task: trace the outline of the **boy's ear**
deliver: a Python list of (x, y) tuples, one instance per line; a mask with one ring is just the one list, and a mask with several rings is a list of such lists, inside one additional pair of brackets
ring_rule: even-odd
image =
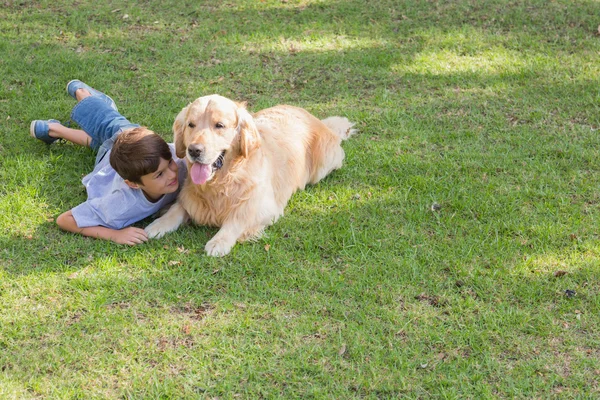
[(191, 104), (188, 104), (188, 106), (184, 107), (179, 113), (176, 117), (173, 126), (174, 142), (175, 146), (176, 154), (178, 158), (184, 158), (186, 153), (186, 147), (184, 143), (184, 137), (185, 121), (187, 114), (189, 108)]
[(260, 146), (260, 137), (254, 121), (252, 117), (243, 105), (237, 110), (238, 120), (238, 129), (240, 140), (240, 150), (243, 157), (247, 158), (252, 151)]
[(140, 189), (140, 188), (139, 184), (133, 182), (126, 179), (124, 181), (130, 188), (135, 189)]

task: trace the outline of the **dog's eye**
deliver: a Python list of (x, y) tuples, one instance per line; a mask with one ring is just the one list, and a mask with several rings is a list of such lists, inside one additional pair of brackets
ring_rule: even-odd
[(222, 129), (220, 128), (225, 128), (225, 125), (223, 123), (219, 122), (217, 124), (216, 122), (216, 126), (215, 124), (216, 128)]
[(188, 125), (190, 128), (195, 128), (196, 126), (193, 122), (189, 122)]

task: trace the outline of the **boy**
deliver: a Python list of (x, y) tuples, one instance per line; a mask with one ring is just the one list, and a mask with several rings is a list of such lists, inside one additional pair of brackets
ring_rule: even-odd
[(175, 156), (174, 146), (165, 142), (160, 136), (150, 130), (130, 122), (119, 113), (113, 100), (107, 95), (92, 88), (79, 80), (72, 80), (67, 85), (67, 93), (78, 101), (71, 114), (71, 119), (80, 126), (83, 130), (66, 127), (56, 120), (36, 120), (31, 122), (30, 131), (32, 136), (49, 144), (61, 138), (76, 144), (87, 146), (98, 151), (94, 170), (82, 179), (89, 198), (83, 203), (60, 215), (56, 221), (61, 229), (87, 236), (108, 240), (121, 244), (135, 245), (147, 241), (148, 237), (144, 229), (128, 226), (153, 214), (174, 201), (187, 173), (185, 162)]

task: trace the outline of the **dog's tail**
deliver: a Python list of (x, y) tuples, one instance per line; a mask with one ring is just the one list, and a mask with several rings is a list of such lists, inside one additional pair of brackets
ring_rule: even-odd
[(351, 129), (355, 124), (351, 122), (345, 117), (333, 116), (322, 120), (323, 123), (343, 140), (345, 140), (357, 132), (357, 129)]

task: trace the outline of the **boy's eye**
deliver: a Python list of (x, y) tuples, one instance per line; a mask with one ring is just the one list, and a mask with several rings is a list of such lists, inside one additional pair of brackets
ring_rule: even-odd
[(196, 126), (193, 122), (189, 122), (188, 125), (190, 128), (195, 128)]
[(225, 125), (223, 123), (219, 122), (215, 124), (215, 127), (220, 129), (225, 127)]

